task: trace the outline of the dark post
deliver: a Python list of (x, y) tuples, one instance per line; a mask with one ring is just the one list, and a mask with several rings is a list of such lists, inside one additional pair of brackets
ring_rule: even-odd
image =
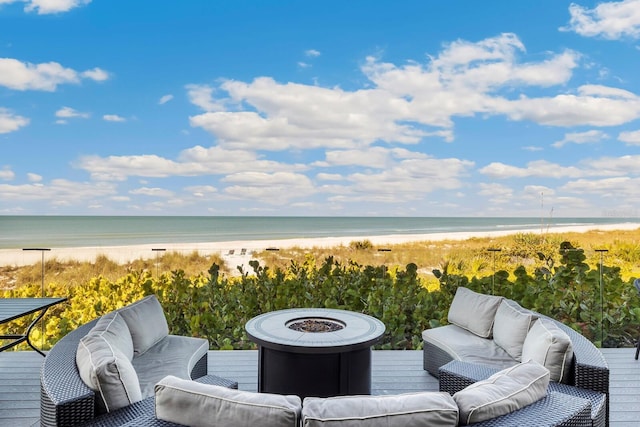
[(596, 252), (599, 252), (600, 256), (600, 273), (599, 277), (600, 293), (600, 315), (601, 313), (600, 320), (600, 347), (602, 347), (604, 338), (603, 329), (603, 311), (604, 313), (603, 306), (603, 257), (604, 253), (609, 251), (606, 249), (595, 249)]
[(493, 264), (493, 268), (492, 287), (492, 295), (495, 295), (495, 276), (496, 272), (495, 255), (496, 252), (500, 252), (502, 250), (499, 248), (488, 248), (487, 251), (492, 252)]
[(159, 252), (163, 252), (167, 250), (164, 248), (152, 248), (152, 251), (156, 252), (156, 277), (159, 277), (159, 270), (158, 272), (159, 266)]
[[(41, 297), (45, 297), (44, 290), (44, 279), (45, 273), (44, 252), (52, 250), (49, 248), (23, 248), (23, 251), (41, 251)], [(45, 333), (44, 324), (44, 317), (41, 320), (41, 331), (42, 335), (41, 340), (41, 348), (44, 348), (44, 337)]]

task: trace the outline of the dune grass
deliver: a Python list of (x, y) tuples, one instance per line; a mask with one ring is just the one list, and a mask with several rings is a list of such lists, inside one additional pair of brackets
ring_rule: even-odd
[[(254, 253), (253, 258), (259, 260), (261, 265), (274, 269), (287, 267), (293, 262), (300, 263), (309, 257), (320, 261), (330, 256), (342, 262), (352, 262), (362, 265), (384, 265), (391, 269), (395, 267), (404, 267), (410, 263), (416, 264), (420, 275), (426, 283), (438, 283), (431, 271), (446, 267), (450, 273), (478, 277), (493, 274), (494, 270), (512, 272), (518, 266), (523, 265), (529, 272), (558, 256), (558, 247), (561, 242), (568, 241), (575, 247), (584, 249), (588, 264), (593, 267), (600, 263), (600, 253), (595, 249), (607, 249), (602, 255), (604, 265), (620, 267), (623, 280), (640, 276), (640, 229), (613, 231), (593, 231), (582, 233), (519, 233), (502, 237), (486, 238), (472, 238), (463, 240), (424, 241), (376, 246), (366, 239), (352, 241), (349, 245), (341, 245), (329, 248), (312, 247), (308, 248), (295, 247), (276, 251), (263, 251)], [(156, 258), (140, 259), (121, 265), (100, 254), (94, 262), (60, 261), (54, 258), (45, 261), (45, 282), (70, 285), (85, 283), (98, 275), (114, 281), (132, 271), (148, 271), (155, 275), (182, 269), (187, 276), (205, 273), (213, 263), (218, 264), (225, 275), (240, 275), (236, 265), (229, 265), (231, 261), (221, 255), (201, 255), (194, 251), (188, 254), (166, 251)], [(40, 283), (42, 270), (41, 263), (22, 267), (0, 267), (0, 289), (16, 288), (26, 284)], [(490, 249), (500, 249), (493, 253)], [(538, 253), (545, 256), (542, 260)]]

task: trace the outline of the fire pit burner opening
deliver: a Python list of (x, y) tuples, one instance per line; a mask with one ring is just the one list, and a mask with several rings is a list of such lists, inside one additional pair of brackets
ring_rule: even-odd
[(335, 319), (316, 317), (306, 317), (291, 320), (286, 323), (286, 326), (290, 329), (300, 332), (311, 333), (319, 333), (332, 332), (344, 329), (347, 325), (345, 323)]

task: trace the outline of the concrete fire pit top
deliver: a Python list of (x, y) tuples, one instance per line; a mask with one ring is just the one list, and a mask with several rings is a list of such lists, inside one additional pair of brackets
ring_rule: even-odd
[[(343, 351), (350, 351), (369, 347), (379, 341), (385, 331), (385, 325), (377, 319), (361, 313), (334, 309), (309, 308), (289, 309), (266, 313), (253, 318), (246, 323), (245, 328), (251, 340), (264, 347), (290, 352), (307, 353), (333, 353)], [(342, 329), (326, 332), (305, 332), (292, 329), (288, 326), (294, 321), (309, 319), (334, 322), (344, 327)]]

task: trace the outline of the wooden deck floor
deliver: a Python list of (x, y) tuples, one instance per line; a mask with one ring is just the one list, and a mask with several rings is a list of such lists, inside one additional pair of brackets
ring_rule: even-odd
[[(43, 358), (36, 352), (0, 352), (0, 426), (17, 427), (39, 425), (39, 373)], [(437, 390), (438, 386), (437, 381), (422, 369), (422, 351), (373, 351), (372, 394), (389, 394), (425, 390)], [(640, 361), (634, 361), (634, 349), (602, 349), (611, 369), (611, 427), (634, 427), (640, 425)], [(209, 356), (209, 372), (238, 381), (240, 390), (257, 391), (257, 351), (210, 351)]]

